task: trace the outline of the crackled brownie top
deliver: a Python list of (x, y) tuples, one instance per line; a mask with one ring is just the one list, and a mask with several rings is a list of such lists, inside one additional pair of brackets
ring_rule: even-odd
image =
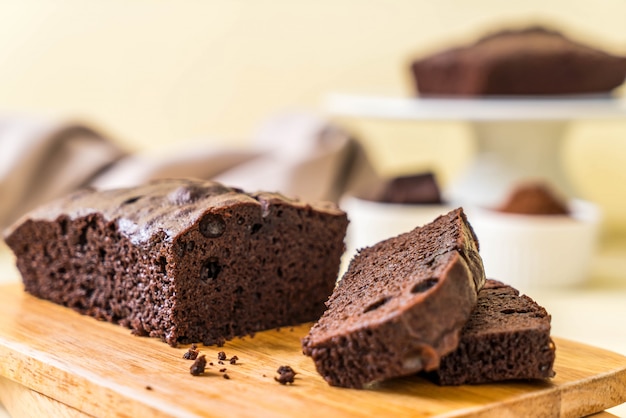
[[(264, 212), (272, 204), (285, 204), (335, 214), (343, 213), (331, 202), (306, 203), (298, 200), (290, 199), (277, 193), (264, 192), (246, 193), (240, 189), (226, 186), (216, 182), (184, 179), (166, 179), (151, 182), (137, 187), (97, 191), (93, 189), (80, 190), (64, 198), (56, 200), (27, 214), (5, 232), (5, 237), (10, 235), (14, 229), (27, 219), (53, 221), (63, 214), (73, 219), (97, 212), (108, 220), (117, 220), (118, 229), (135, 244), (146, 243), (156, 232), (163, 231), (169, 240), (193, 226), (208, 210), (245, 204), (259, 204)], [(217, 217), (213, 223), (211, 218), (204, 216), (199, 227), (207, 236), (218, 235), (224, 226)]]

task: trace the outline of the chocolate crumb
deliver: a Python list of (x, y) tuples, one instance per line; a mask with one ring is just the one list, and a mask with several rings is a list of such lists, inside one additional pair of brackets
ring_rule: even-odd
[(204, 355), (200, 355), (194, 362), (190, 368), (190, 373), (195, 376), (197, 376), (204, 373), (206, 364), (206, 356)]
[(239, 360), (239, 359), (236, 355), (232, 357), (229, 362), (230, 362), (231, 366), (232, 365), (236, 364), (237, 360)]
[(212, 366), (215, 364), (212, 362), (210, 362), (209, 365)]
[(149, 391), (153, 390), (154, 389), (150, 386), (148, 385), (144, 388)]
[(199, 353), (199, 351), (195, 343), (194, 343), (183, 356), (184, 359), (191, 360), (196, 360), (197, 357)]
[(220, 360), (219, 359), (218, 364), (223, 365), (224, 365), (224, 362)]
[(225, 373), (224, 375), (223, 373), (223, 378), (228, 380), (229, 378), (230, 380), (230, 376), (229, 375)]
[(274, 377), (275, 381), (279, 382), (280, 384), (285, 385), (288, 383), (293, 384), (296, 373), (290, 366), (281, 366), (277, 369), (277, 373), (280, 375), (278, 377)]
[(227, 358), (227, 357), (224, 351), (219, 351), (221, 352), (218, 352), (217, 356), (218, 360), (226, 360)]

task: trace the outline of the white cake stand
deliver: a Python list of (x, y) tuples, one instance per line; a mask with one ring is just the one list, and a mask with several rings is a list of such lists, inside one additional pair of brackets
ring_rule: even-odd
[(477, 153), (467, 172), (446, 191), (447, 197), (453, 202), (465, 205), (490, 206), (499, 203), (514, 182), (530, 178), (546, 180), (566, 194), (572, 194), (572, 190), (558, 158), (565, 132), (570, 122), (576, 120), (613, 119), (626, 118), (626, 100), (609, 95), (527, 98), (514, 97), (469, 99), (449, 98), (397, 98), (359, 95), (333, 94), (328, 97), (324, 106), (331, 115), (367, 118), (425, 121), (430, 120), (468, 121), (472, 125), (477, 141)]

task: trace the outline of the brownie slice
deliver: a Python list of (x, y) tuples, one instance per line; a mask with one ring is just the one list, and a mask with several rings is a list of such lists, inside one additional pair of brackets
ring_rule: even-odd
[(500, 212), (509, 213), (531, 215), (569, 215), (569, 210), (564, 200), (557, 196), (555, 192), (544, 183), (526, 183), (517, 185), (506, 199), (496, 210)]
[(569, 39), (558, 32), (539, 27), (533, 27), (520, 30), (505, 30), (486, 36), (474, 44), (445, 50), (412, 62), (411, 69), (419, 95), (559, 95), (609, 92), (623, 83), (626, 76), (626, 57), (615, 56)]
[(482, 261), (478, 253), (478, 241), (461, 208), (439, 217), (431, 223), (361, 250), (351, 262), (346, 273), (327, 302), (327, 310), (302, 341), (304, 355), (311, 356), (318, 371), (330, 385), (358, 388), (393, 377), (413, 374), (421, 370), (433, 370), (439, 366), (440, 358), (456, 348), (460, 332), (476, 303), (478, 290), (482, 287), (485, 279)]
[(8, 231), (6, 241), (15, 253), (26, 291), (34, 295), (72, 308), (79, 312), (131, 328), (135, 334), (161, 338), (169, 344), (200, 342), (212, 344), (265, 329), (316, 320), (324, 310), (324, 302), (335, 287), (348, 219), (333, 203), (310, 204), (272, 193), (248, 193), (216, 183), (186, 180), (164, 180), (133, 188), (103, 191), (83, 190), (28, 214)]
[(372, 199), (379, 202), (405, 204), (427, 204), (438, 205), (443, 203), (437, 182), (433, 173), (424, 173), (395, 177), (386, 182), (383, 186), (381, 191)]
[(516, 289), (495, 280), (488, 280), (479, 294), (477, 306), (463, 329), (459, 345), (455, 351), (441, 359), (440, 367), (431, 376), (441, 385), (475, 384), (514, 379), (546, 379), (554, 376), (553, 365), (555, 358), (555, 346), (550, 337), (550, 315), (532, 299), (519, 293)]

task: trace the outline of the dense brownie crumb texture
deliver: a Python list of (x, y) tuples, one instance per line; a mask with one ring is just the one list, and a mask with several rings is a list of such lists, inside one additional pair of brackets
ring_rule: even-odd
[(546, 379), (554, 376), (555, 345), (550, 337), (550, 316), (543, 307), (527, 296), (519, 294), (516, 289), (495, 280), (488, 280), (479, 294), (478, 303), (469, 320), (463, 329), (459, 345), (455, 351), (442, 358), (439, 368), (431, 375), (439, 384), (446, 385), (474, 384), (516, 379)]
[(473, 44), (451, 48), (416, 60), (412, 63), (411, 70), (420, 95), (455, 95), (466, 96), (489, 95), (559, 95), (609, 92), (623, 83), (626, 76), (626, 57), (613, 55), (570, 39), (559, 32), (541, 27), (532, 27), (519, 30), (504, 30), (484, 37)]
[(160, 338), (170, 344), (200, 342), (208, 345), (267, 329), (297, 324), (317, 319), (324, 311), (324, 303), (334, 288), (344, 246), (347, 216), (332, 203), (308, 203), (265, 192), (249, 193), (214, 182), (185, 180), (162, 180), (138, 187), (105, 191), (83, 190), (29, 213), (7, 231), (5, 240), (15, 253), (26, 291), (36, 296), (70, 307), (79, 312), (131, 328), (135, 334)]
[(362, 388), (389, 378), (410, 375), (422, 370), (433, 370), (439, 367), (440, 358), (457, 348), (460, 333), (477, 301), (477, 294), (484, 284), (485, 278), (482, 262), (478, 252), (478, 241), (462, 209), (457, 209), (422, 227), (361, 250), (351, 262), (346, 273), (327, 302), (328, 309), (302, 341), (303, 352), (312, 357), (318, 371), (331, 386)]

